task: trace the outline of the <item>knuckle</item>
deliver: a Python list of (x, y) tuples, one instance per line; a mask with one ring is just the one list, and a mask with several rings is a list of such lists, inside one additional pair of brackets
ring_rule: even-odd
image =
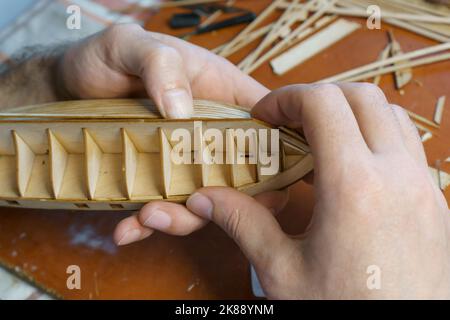
[(378, 98), (385, 99), (385, 95), (383, 91), (382, 91), (380, 87), (372, 83), (357, 83), (356, 86), (358, 93), (364, 96), (368, 96)]
[(140, 32), (144, 30), (143, 29), (140, 25), (131, 23), (129, 24), (117, 24), (112, 26), (107, 29), (106, 30), (104, 34), (109, 39), (116, 40), (119, 38), (129, 36), (130, 33)]
[(150, 50), (149, 54), (148, 54), (145, 62), (153, 66), (158, 66), (158, 68), (169, 66), (180, 63), (182, 59), (180, 54), (175, 48), (162, 44), (160, 44)]
[(311, 85), (310, 89), (308, 90), (310, 94), (314, 97), (321, 97), (319, 98), (328, 97), (332, 97), (341, 96), (343, 95), (342, 91), (339, 87), (338, 85), (331, 83), (327, 84), (317, 84)]
[(234, 239), (238, 240), (238, 238), (240, 235), (240, 230), (242, 222), (243, 216), (242, 211), (237, 208), (233, 208), (225, 215), (225, 219), (224, 223), (225, 229), (230, 236)]

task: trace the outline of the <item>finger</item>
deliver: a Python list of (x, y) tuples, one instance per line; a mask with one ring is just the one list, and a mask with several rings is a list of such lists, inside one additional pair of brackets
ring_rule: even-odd
[[(262, 98), (269, 93), (269, 90), (251, 77), (240, 70), (233, 64), (226, 59), (210, 52), (210, 51), (172, 36), (159, 33), (150, 32), (151, 35), (160, 42), (177, 49), (181, 54), (184, 61), (193, 62), (186, 64), (187, 74), (191, 83), (191, 87), (195, 97), (206, 99), (217, 100), (235, 104), (244, 107), (251, 108)], [(221, 84), (216, 86), (211, 86), (211, 83)], [(202, 88), (210, 88), (207, 92)]]
[(150, 236), (153, 232), (153, 230), (148, 228), (144, 227), (140, 224), (136, 215), (131, 216), (124, 219), (116, 226), (113, 237), (116, 244), (120, 246), (128, 244), (142, 240)]
[(404, 142), (409, 153), (420, 163), (428, 167), (427, 159), (419, 133), (416, 127), (410, 119), (408, 114), (405, 109), (397, 105), (391, 105), (392, 108), (400, 126)]
[(187, 208), (196, 214), (206, 219), (211, 220), (221, 227), (240, 247), (244, 253), (255, 267), (258, 271), (266, 271), (261, 269), (273, 265), (277, 257), (281, 257), (283, 252), (293, 253), (294, 243), (281, 229), (271, 212), (252, 198), (231, 188), (219, 187), (209, 187), (200, 189), (189, 198), (186, 204)]
[[(112, 64), (121, 68), (123, 72), (140, 77), (144, 83), (145, 89), (154, 101), (164, 117), (173, 118), (188, 118), (192, 116), (193, 110), (193, 100), (189, 81), (182, 57), (176, 49), (160, 42), (139, 26), (129, 25), (122, 25), (111, 29), (106, 33), (110, 40), (116, 47), (110, 55), (112, 60)], [(127, 37), (122, 36), (126, 33)]]
[(316, 173), (326, 169), (336, 170), (336, 165), (342, 165), (359, 157), (369, 155), (370, 151), (362, 136), (357, 122), (350, 106), (340, 88), (332, 83), (323, 85), (296, 85), (277, 90), (263, 98), (252, 110), (253, 116), (276, 125), (301, 125), (316, 161), (315, 165)]
[(350, 105), (356, 118), (362, 134), (369, 148), (375, 153), (380, 152), (397, 151), (403, 149), (403, 141), (401, 131), (399, 125), (392, 108), (388, 102), (382, 90), (376, 85), (368, 83), (339, 83), (338, 85), (342, 90)]
[(146, 204), (140, 211), (138, 217), (140, 223), (144, 226), (148, 228), (161, 231), (168, 234), (181, 236), (190, 234), (206, 225), (208, 221), (192, 213), (183, 206), (179, 204), (168, 202), (157, 201)]
[(275, 215), (282, 211), (286, 205), (289, 199), (289, 194), (288, 189), (285, 189), (281, 191), (271, 191), (262, 193), (254, 196), (254, 199), (262, 205), (271, 211), (271, 213)]

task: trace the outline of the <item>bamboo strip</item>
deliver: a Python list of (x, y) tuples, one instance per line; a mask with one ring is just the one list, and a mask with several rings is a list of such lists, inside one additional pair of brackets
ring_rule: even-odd
[[(433, 31), (427, 30), (420, 26), (412, 24), (408, 22), (395, 19), (391, 18), (387, 18), (381, 15), (381, 19), (386, 22), (392, 25), (414, 32), (418, 34), (440, 42), (446, 42), (450, 41), (449, 37), (441, 35)], [(339, 5), (346, 6), (347, 8), (351, 8), (355, 6), (366, 9), (365, 8), (372, 3), (364, 3), (364, 5), (361, 1), (351, 0), (339, 0)]]
[[(399, 13), (391, 11), (383, 10), (382, 13), (382, 17), (387, 18), (393, 18), (402, 20), (413, 21), (426, 22), (436, 24), (450, 24), (450, 17), (444, 16), (445, 17), (440, 16), (419, 14), (411, 14)], [(363, 10), (352, 8), (344, 8), (334, 7), (326, 10), (326, 13), (339, 15), (346, 16), (359, 17), (366, 18), (372, 15)], [(287, 8), (289, 5), (289, 3), (284, 3), (279, 6), (281, 8)], [(314, 11), (313, 9), (309, 11)], [(299, 8), (301, 7), (297, 6)]]
[[(281, 16), (275, 23), (269, 32), (266, 36), (253, 52), (248, 55), (245, 59), (238, 64), (238, 68), (242, 69), (246, 67), (251, 65), (260, 55), (260, 54), (278, 38), (282, 27), (289, 27), (297, 20), (297, 16), (292, 13), (295, 6), (299, 4), (299, 0), (292, 0), (284, 12)], [(314, 4), (316, 0), (312, 0), (305, 6), (301, 6), (302, 10), (306, 10)]]
[(272, 48), (262, 56), (244, 71), (245, 73), (249, 74), (265, 62), (270, 59), (275, 55), (279, 53), (285, 48), (286, 48), (286, 44), (290, 43), (294, 39), (301, 33), (305, 30), (320, 18), (329, 7), (335, 4), (337, 0), (329, 0), (317, 11), (310, 17), (306, 20), (298, 27), (287, 37), (278, 43)]
[[(400, 89), (410, 82), (412, 78), (412, 71), (411, 67), (406, 69), (401, 69), (397, 70), (394, 72), (395, 80), (395, 84), (397, 89)], [(397, 56), (403, 54), (402, 48), (401, 48), (400, 44), (395, 38), (393, 31), (389, 30), (388, 34), (391, 42), (391, 48), (390, 55), (393, 56)], [(400, 61), (394, 64), (400, 66), (405, 65), (406, 61)]]
[(431, 121), (411, 111), (407, 110), (408, 113), (410, 117), (417, 121), (419, 121), (425, 124), (435, 128), (439, 128), (440, 127)]
[(345, 80), (345, 81), (350, 82), (360, 81), (377, 76), (377, 75), (381, 75), (397, 71), (424, 65), (438, 62), (448, 60), (450, 60), (450, 53), (445, 53), (447, 54), (436, 55), (424, 58), (411, 61), (401, 65), (396, 65), (377, 70), (364, 74), (359, 75)]
[(259, 24), (265, 19), (277, 8), (279, 4), (282, 0), (275, 0), (265, 9), (259, 14), (255, 20), (254, 20), (249, 24), (234, 38), (224, 47), (220, 53), (222, 56), (222, 54), (226, 55), (231, 48), (232, 48), (245, 37), (246, 37), (249, 32), (251, 31)]
[(407, 60), (450, 49), (450, 43), (444, 43), (438, 45), (427, 47), (413, 51), (394, 57), (392, 57), (382, 61), (376, 61), (344, 72), (318, 81), (318, 83), (322, 83), (335, 82), (339, 81), (373, 70), (373, 69), (386, 66), (402, 60)]

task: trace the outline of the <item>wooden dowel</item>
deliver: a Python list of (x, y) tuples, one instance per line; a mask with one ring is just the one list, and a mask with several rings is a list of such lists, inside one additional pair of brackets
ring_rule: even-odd
[(356, 75), (365, 73), (377, 68), (386, 66), (403, 60), (407, 60), (443, 51), (450, 49), (450, 43), (444, 43), (438, 45), (427, 47), (400, 55), (386, 59), (382, 61), (377, 61), (355, 68), (333, 76), (318, 81), (318, 83), (322, 83), (335, 82), (350, 78), (356, 76)]

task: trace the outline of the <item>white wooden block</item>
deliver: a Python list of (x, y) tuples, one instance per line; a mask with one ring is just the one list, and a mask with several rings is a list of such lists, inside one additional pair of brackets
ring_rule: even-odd
[(342, 19), (339, 19), (314, 35), (274, 59), (270, 62), (274, 72), (278, 75), (282, 75), (296, 66), (302, 63), (308, 59), (337, 42), (361, 27), (360, 24)]

